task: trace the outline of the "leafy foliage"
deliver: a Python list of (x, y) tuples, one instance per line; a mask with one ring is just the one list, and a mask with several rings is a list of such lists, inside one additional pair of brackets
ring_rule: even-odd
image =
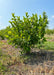
[(54, 34), (54, 29), (46, 29), (46, 34), (51, 35), (49, 34)]
[(12, 15), (12, 19), (9, 21), (11, 25), (12, 26), (11, 31), (8, 32), (7, 38), (9, 39), (10, 43), (14, 44), (16, 47), (16, 45), (21, 47), (22, 49), (23, 54), (24, 53), (28, 53), (26, 54), (30, 53), (31, 47), (33, 46), (34, 48), (34, 45), (43, 43), (45, 40), (44, 33), (45, 35), (45, 28), (46, 28), (48, 23), (47, 16), (45, 12), (43, 12), (43, 16), (42, 18), (40, 14), (38, 19), (38, 17), (37, 14), (32, 14), (32, 16), (30, 16), (29, 17), (28, 12), (26, 12), (26, 16), (27, 17), (23, 16), (23, 20), (20, 19), (20, 16), (15, 16), (13, 12)]
[(9, 34), (8, 33), (8, 31), (12, 30), (11, 29), (9, 25), (8, 27), (7, 27), (4, 29), (0, 30), (0, 37), (3, 41), (6, 37), (5, 35)]

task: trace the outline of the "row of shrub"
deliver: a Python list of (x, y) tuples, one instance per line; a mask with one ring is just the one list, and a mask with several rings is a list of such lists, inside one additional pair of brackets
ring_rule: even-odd
[(9, 32), (11, 28), (10, 27), (9, 25), (8, 27), (7, 27), (4, 29), (0, 30), (0, 39), (4, 40), (5, 39), (7, 38), (4, 36), (8, 34), (8, 30)]
[(46, 34), (51, 35), (49, 34), (54, 34), (54, 29), (46, 29)]

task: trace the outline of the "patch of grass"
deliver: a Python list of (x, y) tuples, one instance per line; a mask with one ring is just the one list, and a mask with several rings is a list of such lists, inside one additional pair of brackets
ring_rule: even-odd
[(54, 34), (48, 35), (47, 34), (45, 35), (46, 39), (51, 40), (49, 39), (54, 39)]
[(7, 71), (7, 67), (4, 65), (2, 65), (4, 64), (0, 62), (0, 72), (2, 72)]
[[(42, 53), (42, 55), (40, 55), (40, 53), (37, 52), (35, 53), (35, 52), (33, 53), (31, 52), (31, 54), (28, 55), (21, 55), (20, 54), (18, 55), (18, 53), (17, 54), (18, 50), (17, 49), (15, 50), (15, 48), (12, 47), (9, 47), (7, 43), (4, 43), (2, 40), (0, 41), (0, 75), (13, 75), (17, 73), (17, 75), (18, 75), (18, 73), (19, 71), (17, 69), (21, 69), (21, 72), (23, 70), (23, 73), (25, 71), (27, 72), (27, 70), (29, 70), (29, 68), (32, 68), (32, 66), (30, 67), (27, 66), (29, 64), (30, 65), (31, 64), (31, 65), (38, 64), (40, 62), (42, 63), (42, 60), (41, 57), (44, 57), (43, 59), (43, 62), (45, 60), (45, 56), (42, 56), (44, 54)], [(49, 39), (49, 40), (47, 40), (47, 42), (46, 42), (42, 45), (41, 49), (43, 49), (43, 50), (49, 50), (49, 51), (54, 50), (54, 41), (49, 41), (54, 38), (51, 38), (51, 36), (49, 36), (47, 37), (46, 35), (46, 39)], [(12, 71), (13, 70), (13, 66), (15, 70), (14, 71)], [(35, 48), (35, 49), (40, 50), (38, 48)], [(50, 56), (52, 55), (53, 56), (54, 54), (53, 55), (51, 53)], [(26, 66), (24, 64), (28, 64)], [(52, 57), (52, 60), (53, 60), (53, 57)], [(13, 48), (13, 50), (11, 48)], [(12, 54), (12, 52), (14, 53)], [(19, 68), (21, 66), (21, 68)], [(24, 68), (22, 69), (22, 67)], [(17, 67), (18, 64), (18, 67)], [(44, 70), (44, 67), (43, 70)], [(48, 37), (50, 37), (48, 38)], [(50, 58), (51, 59), (51, 57)], [(7, 46), (7, 47), (6, 46)], [(46, 51), (47, 52), (47, 51)], [(22, 65), (22, 66), (21, 65)], [(36, 66), (35, 66), (36, 67)], [(17, 71), (17, 72), (16, 71)]]
[(10, 69), (8, 69), (8, 64), (7, 64), (10, 60), (10, 56), (6, 54), (1, 50), (3, 49), (0, 49), (0, 74), (2, 75), (6, 74), (4, 73), (6, 72)]
[(0, 56), (4, 55), (3, 54), (1, 48), (0, 51)]
[[(7, 67), (8, 66), (4, 65), (4, 61), (5, 57), (7, 58), (3, 53), (1, 49), (0, 50), (0, 73), (4, 73), (2, 74), (5, 75), (3, 74), (7, 71)], [(6, 61), (6, 60), (5, 59), (5, 61)]]
[(48, 41), (44, 43), (43, 46), (44, 47), (40, 47), (46, 50), (54, 50), (54, 42)]
[(50, 38), (49, 36), (45, 38), (51, 40), (53, 38), (51, 37)]

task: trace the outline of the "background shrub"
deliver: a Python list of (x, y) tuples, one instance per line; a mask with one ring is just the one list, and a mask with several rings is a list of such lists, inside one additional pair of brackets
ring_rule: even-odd
[(51, 35), (49, 34), (54, 34), (54, 29), (46, 29), (46, 34)]
[(0, 30), (0, 37), (2, 40), (6, 39), (5, 35), (8, 35), (8, 31), (12, 30), (11, 29), (9, 25), (8, 27), (7, 27), (4, 29)]

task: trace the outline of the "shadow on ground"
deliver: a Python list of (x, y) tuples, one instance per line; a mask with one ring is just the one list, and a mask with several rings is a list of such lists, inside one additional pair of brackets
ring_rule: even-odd
[(54, 52), (53, 51), (49, 52), (50, 51), (46, 51), (42, 52), (40, 51), (38, 52), (32, 52), (28, 55), (22, 55), (22, 57), (24, 61), (25, 64), (29, 64), (32, 65), (36, 64), (37, 65), (44, 62), (45, 61), (49, 61), (47, 60), (52, 61), (54, 61)]

